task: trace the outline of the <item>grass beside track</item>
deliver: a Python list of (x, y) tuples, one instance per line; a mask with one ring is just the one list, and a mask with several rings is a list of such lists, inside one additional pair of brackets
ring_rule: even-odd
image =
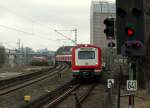
[(144, 102), (146, 103), (141, 103), (136, 106), (135, 108), (150, 108), (150, 102)]
[(52, 67), (50, 66), (36, 66), (22, 65), (17, 65), (13, 67), (7, 66), (9, 65), (5, 65), (0, 68), (0, 73), (3, 72), (29, 72), (28, 68), (33, 68), (46, 67)]

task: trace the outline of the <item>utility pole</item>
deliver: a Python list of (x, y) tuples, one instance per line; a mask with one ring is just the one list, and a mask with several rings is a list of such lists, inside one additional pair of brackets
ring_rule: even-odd
[(18, 50), (20, 53), (20, 38), (18, 41)]
[(24, 64), (24, 49), (23, 51), (24, 47), (23, 49), (23, 44), (22, 42), (21, 51), (21, 59), (22, 63), (20, 64)]
[(19, 65), (21, 63), (21, 59), (20, 52), (21, 54), (20, 47), (21, 49), (20, 40), (19, 38), (17, 45), (18, 43), (18, 48), (17, 55), (16, 55), (18, 60), (17, 61)]
[(115, 43), (112, 41), (115, 39), (114, 30), (114, 25), (115, 21), (114, 18), (106, 18), (104, 21), (104, 23), (106, 27), (104, 30), (105, 36), (106, 34), (106, 39), (109, 40), (108, 46), (109, 48), (109, 54), (108, 58), (109, 62), (108, 60), (108, 65), (107, 66), (109, 67), (107, 67), (109, 71), (111, 71), (111, 67), (113, 60), (113, 47), (115, 47)]
[(77, 46), (77, 28), (74, 29), (75, 33), (75, 43)]

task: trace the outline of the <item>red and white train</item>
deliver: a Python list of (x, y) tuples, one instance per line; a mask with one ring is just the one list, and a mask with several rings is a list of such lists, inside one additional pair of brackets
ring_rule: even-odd
[(60, 47), (57, 51), (55, 55), (55, 62), (56, 64), (64, 62), (70, 64), (71, 64), (71, 66), (73, 77), (78, 78), (89, 78), (97, 76), (100, 76), (102, 68), (101, 53), (101, 48), (97, 47), (93, 45), (85, 44), (80, 44), (82, 45), (72, 46), (66, 46)]
[(63, 46), (61, 47), (56, 51), (55, 56), (55, 64), (63, 63), (67, 63), (71, 65), (72, 57), (72, 48), (75, 46)]
[(75, 46), (72, 50), (72, 69), (73, 77), (78, 78), (89, 78), (97, 76), (100, 76), (101, 74), (102, 67), (101, 52), (101, 48), (97, 47), (93, 45), (82, 44), (84, 45), (79, 45)]

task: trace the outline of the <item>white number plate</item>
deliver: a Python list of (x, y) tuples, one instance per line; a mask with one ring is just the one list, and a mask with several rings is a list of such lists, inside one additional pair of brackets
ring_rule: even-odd
[(111, 88), (114, 83), (114, 79), (107, 79), (107, 87), (110, 88)]
[(127, 80), (127, 90), (130, 91), (136, 91), (137, 89), (137, 80)]

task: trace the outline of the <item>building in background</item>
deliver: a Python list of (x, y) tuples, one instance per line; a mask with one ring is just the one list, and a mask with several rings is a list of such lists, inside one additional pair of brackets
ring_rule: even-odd
[(104, 33), (105, 26), (104, 24), (104, 20), (109, 17), (111, 18), (115, 18), (116, 16), (115, 12), (116, 10), (115, 3), (103, 1), (92, 1), (91, 5), (90, 16), (90, 43), (94, 45), (98, 46), (102, 48), (106, 48), (107, 47), (107, 43), (108, 43), (106, 39), (106, 37)]

